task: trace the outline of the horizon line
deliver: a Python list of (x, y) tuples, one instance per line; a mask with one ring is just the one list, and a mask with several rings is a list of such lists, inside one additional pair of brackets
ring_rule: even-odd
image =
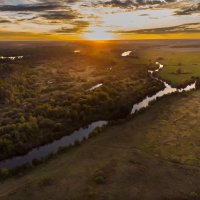
[(145, 39), (117, 39), (101, 40), (92, 40), (78, 39), (70, 40), (72, 39), (68, 40), (0, 40), (0, 42), (98, 42), (115, 41), (150, 41), (157, 40), (155, 41), (162, 40), (200, 40), (200, 38), (161, 38), (157, 39), (153, 38), (147, 38)]

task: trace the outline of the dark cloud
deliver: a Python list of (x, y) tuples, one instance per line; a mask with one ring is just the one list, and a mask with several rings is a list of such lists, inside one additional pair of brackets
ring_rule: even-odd
[(68, 34), (73, 33), (78, 33), (80, 31), (79, 27), (68, 28), (66, 27), (62, 27), (62, 28), (55, 31), (57, 33), (64, 33)]
[(68, 34), (79, 33), (87, 32), (86, 29), (90, 24), (88, 21), (75, 21), (70, 24), (74, 26), (71, 28), (67, 27), (63, 27), (60, 29), (54, 30), (54, 32), (59, 33), (65, 34), (64, 33)]
[(151, 5), (167, 3), (174, 2), (177, 0), (164, 0), (166, 1), (160, 0), (124, 0), (126, 1), (118, 0), (111, 0), (109, 1), (99, 1), (98, 3), (94, 3), (94, 5), (99, 6), (106, 6), (104, 7), (108, 6), (113, 7), (124, 8), (128, 9), (129, 8), (136, 7), (144, 5)]
[(148, 29), (132, 30), (123, 30), (115, 31), (115, 33), (128, 34), (134, 33), (141, 34), (161, 34), (178, 33), (193, 33), (200, 32), (200, 23), (188, 23), (190, 24), (185, 24), (177, 26), (166, 27), (160, 28)]
[[(59, 20), (61, 21), (66, 20), (79, 19), (80, 14), (76, 11), (71, 9), (70, 4), (73, 3), (77, 2), (77, 0), (39, 0), (33, 2), (35, 3), (29, 4), (9, 5), (5, 4), (6, 5), (0, 5), (0, 11), (16, 12), (17, 15), (30, 15), (28, 14), (33, 13), (37, 14), (35, 16), (30, 18), (31, 19), (23, 18), (16, 20), (18, 21), (29, 21), (34, 19), (41, 18), (41, 17), (46, 20), (54, 20), (58, 21)], [(63, 3), (68, 3), (67, 5)]]
[[(33, 17), (27, 19), (27, 17), (18, 19), (15, 21), (30, 21), (36, 19), (42, 18), (45, 20), (60, 21), (66, 21), (77, 19), (77, 21), (80, 17), (80, 13), (76, 10), (72, 10), (70, 3), (74, 3), (78, 1), (76, 0), (37, 0), (39, 1), (34, 1), (34, 3), (30, 4), (10, 5), (4, 4), (6, 5), (0, 5), (0, 11), (3, 11), (16, 12), (17, 15), (29, 15), (30, 13), (34, 13)], [(67, 5), (63, 3), (68, 3)], [(46, 23), (45, 21), (43, 22)]]
[(39, 0), (36, 2), (41, 3), (55, 3), (53, 4), (57, 3), (55, 4), (61, 4), (62, 5), (64, 3), (75, 3), (80, 1), (78, 0)]
[(54, 4), (30, 4), (26, 5), (25, 4), (21, 5), (1, 5), (0, 7), (0, 11), (6, 11), (21, 12), (30, 11), (32, 12), (37, 11), (35, 12), (42, 11), (56, 9), (60, 8), (61, 6), (62, 5)]
[(28, 3), (14, 4), (13, 2), (9, 3), (9, 0), (7, 1), (3, 1), (1, 0), (0, 3), (0, 11), (7, 11), (24, 12), (29, 11), (33, 12), (49, 10), (53, 10), (66, 7), (67, 4), (72, 4), (77, 2), (80, 0), (38, 0), (34, 1), (34, 3), (31, 1)]
[(65, 10), (67, 11), (50, 11), (46, 13), (40, 15), (40, 17), (42, 17), (49, 20), (65, 20), (74, 19), (78, 17), (78, 13), (74, 12), (76, 11), (69, 10)]
[(179, 15), (189, 15), (195, 13), (200, 12), (200, 3), (196, 4), (198, 5), (194, 5), (190, 7), (182, 9), (183, 10), (176, 11), (176, 13), (174, 14)]
[(2, 21), (0, 18), (0, 23), (10, 23), (12, 21), (8, 20), (2, 19)]
[(79, 0), (33, 0), (35, 1), (29, 0), (0, 0), (0, 5), (18, 5), (22, 4), (20, 5), (35, 4), (58, 4), (62, 5), (64, 3), (75, 3), (81, 1)]

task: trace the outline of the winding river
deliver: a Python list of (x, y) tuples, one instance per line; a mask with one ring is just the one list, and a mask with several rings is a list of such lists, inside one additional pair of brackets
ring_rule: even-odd
[[(81, 142), (85, 139), (87, 139), (92, 132), (97, 128), (100, 128), (108, 124), (108, 121), (98, 121), (92, 123), (86, 127), (85, 128), (81, 128), (70, 135), (69, 136), (65, 136), (60, 139), (53, 142), (31, 150), (31, 151), (26, 154), (22, 156), (17, 156), (0, 162), (0, 168), (5, 168), (12, 169), (18, 166), (20, 166), (27, 163), (31, 163), (34, 159), (40, 159), (45, 157), (49, 155), (49, 154), (53, 154), (57, 153), (60, 148), (63, 147), (68, 147), (74, 145), (77, 141)], [(141, 110), (149, 106), (151, 102), (152, 102), (163, 96), (178, 92), (179, 93), (192, 90), (196, 88), (196, 83), (191, 84), (186, 86), (185, 88), (179, 89), (175, 88), (171, 86), (166, 82), (156, 77), (154, 72), (157, 72), (164, 67), (163, 65), (157, 62), (156, 64), (158, 65), (158, 69), (154, 70), (155, 71), (150, 70), (148, 71), (154, 79), (161, 81), (164, 84), (165, 88), (154, 95), (149, 97), (150, 96), (148, 96), (138, 103), (133, 105), (133, 107), (131, 111), (131, 115), (132, 115)]]

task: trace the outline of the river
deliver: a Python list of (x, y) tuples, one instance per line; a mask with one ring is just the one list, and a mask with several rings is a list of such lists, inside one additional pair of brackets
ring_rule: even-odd
[[(85, 128), (81, 128), (70, 135), (62, 137), (62, 138), (51, 143), (33, 149), (29, 152), (26, 154), (22, 156), (16, 156), (12, 158), (0, 162), (0, 168), (3, 168), (12, 169), (18, 166), (20, 166), (27, 163), (31, 163), (34, 159), (40, 159), (46, 157), (50, 154), (54, 154), (58, 152), (58, 150), (62, 147), (69, 147), (73, 145), (78, 141), (81, 142), (85, 139), (87, 139), (92, 132), (97, 128), (100, 128), (108, 124), (108, 121), (98, 121), (90, 124), (86, 127)], [(142, 109), (147, 108), (150, 104), (151, 102), (155, 101), (159, 98), (173, 93), (181, 93), (185, 91), (189, 91), (195, 89), (196, 87), (196, 83), (191, 84), (186, 86), (186, 87), (181, 89), (175, 88), (170, 85), (166, 82), (156, 77), (155, 72), (157, 72), (163, 68), (164, 66), (161, 64), (157, 62), (156, 64), (158, 65), (158, 69), (154, 70), (155, 71), (149, 70), (148, 72), (150, 73), (151, 77), (162, 82), (164, 84), (165, 88), (154, 95), (149, 97), (149, 96), (145, 97), (142, 101), (136, 104), (134, 104), (130, 114), (132, 115), (141, 110)]]

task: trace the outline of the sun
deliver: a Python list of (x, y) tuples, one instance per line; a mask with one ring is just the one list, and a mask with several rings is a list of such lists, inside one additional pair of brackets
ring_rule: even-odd
[(111, 33), (106, 31), (105, 29), (97, 27), (91, 27), (89, 30), (89, 32), (83, 34), (82, 37), (87, 40), (111, 40), (115, 38), (115, 35)]

